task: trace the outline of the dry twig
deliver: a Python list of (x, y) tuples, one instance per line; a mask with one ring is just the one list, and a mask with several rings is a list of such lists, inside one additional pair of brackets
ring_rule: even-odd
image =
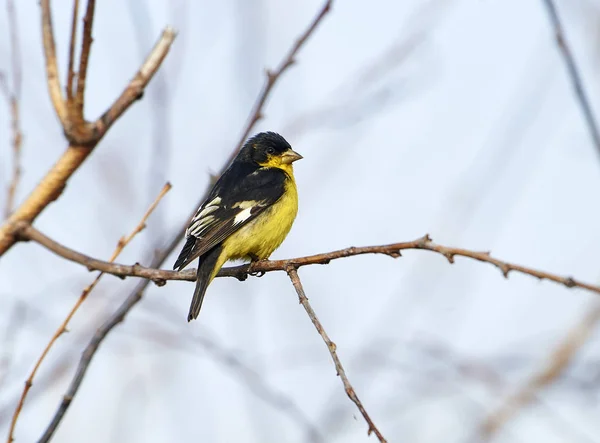
[(368, 436), (372, 431), (376, 435), (380, 442), (385, 443), (386, 440), (374, 424), (356, 393), (347, 376), (336, 351), (337, 347), (327, 334), (311, 306), (307, 298), (300, 280), (295, 266), (290, 265), (285, 269), (298, 295), (300, 304), (302, 304), (313, 324), (325, 343), (333, 360), (337, 373), (343, 383), (345, 391), (348, 396), (356, 405), (368, 425)]
[[(144, 291), (152, 280), (149, 279), (139, 283), (117, 310), (96, 333), (84, 351), (76, 373), (53, 418), (41, 438), (40, 443), (49, 441), (63, 418), (82, 382), (93, 357), (104, 339), (115, 326), (124, 320), (127, 314), (141, 299)], [(291, 51), (281, 64), (285, 68), (279, 69), (268, 77), (268, 86), (263, 89), (255, 106), (245, 130), (243, 134), (249, 134), (257, 122), (262, 116), (262, 110), (273, 87), (284, 71), (292, 65), (295, 56), (318, 27), (325, 15), (331, 7), (332, 0), (327, 0), (317, 17), (295, 43)], [(150, 268), (160, 267), (171, 253), (177, 246), (183, 237), (188, 220), (196, 213), (195, 208), (191, 215), (173, 237), (166, 247), (155, 255), (151, 263)], [(245, 138), (243, 135), (241, 141), (231, 154), (231, 158), (236, 156)], [(197, 208), (203, 201), (208, 193), (208, 189), (196, 206)], [(3, 252), (1, 232), (0, 228), (0, 256)], [(153, 279), (156, 283), (164, 283), (163, 279)], [(229, 162), (223, 166), (220, 176), (228, 166)], [(137, 264), (135, 268), (143, 268)], [(285, 67), (287, 59), (290, 60)], [(166, 49), (168, 50), (169, 42)]]
[(15, 6), (13, 0), (7, 0), (6, 6), (7, 10), (11, 51), (11, 67), (12, 89), (9, 85), (6, 75), (0, 73), (0, 88), (9, 105), (11, 118), (11, 143), (13, 155), (12, 175), (9, 183), (4, 213), (5, 218), (9, 217), (13, 209), (17, 188), (21, 175), (21, 157), (22, 135), (20, 120), (20, 103), (22, 79), (20, 49), (18, 38), (17, 19)]
[[(16, 223), (22, 221), (31, 223), (51, 202), (59, 197), (71, 176), (85, 160), (115, 121), (138, 99), (142, 96), (143, 91), (159, 68), (176, 36), (175, 31), (169, 27), (165, 28), (160, 38), (138, 71), (121, 94), (107, 111), (94, 122), (87, 122), (83, 117), (83, 99), (85, 84), (85, 76), (91, 43), (91, 30), (93, 19), (94, 0), (88, 0), (88, 4), (84, 26), (84, 34), (82, 48), (80, 55), (80, 71), (78, 77), (76, 98), (73, 103), (64, 100), (60, 84), (49, 0), (41, 0), (43, 45), (46, 61), (46, 72), (50, 97), (63, 128), (69, 144), (68, 148), (28, 197), (14, 212), (4, 225), (0, 226), (0, 257), (15, 243), (12, 226)], [(71, 37), (71, 45), (74, 45), (75, 33)]]
[[(250, 273), (263, 273), (275, 271), (287, 271), (288, 265), (297, 268), (308, 265), (321, 264), (327, 264), (332, 260), (367, 254), (382, 254), (395, 258), (400, 257), (403, 250), (428, 250), (442, 255), (453, 265), (456, 255), (491, 264), (500, 270), (506, 279), (511, 271), (524, 274), (543, 280), (548, 280), (562, 285), (568, 288), (581, 288), (600, 295), (600, 286), (594, 285), (577, 280), (572, 277), (566, 277), (504, 261), (491, 256), (489, 252), (481, 252), (435, 244), (427, 234), (426, 235), (418, 239), (411, 241), (378, 246), (350, 247), (335, 251), (308, 256), (281, 260), (266, 260), (257, 262), (251, 265), (247, 264), (222, 269), (216, 277), (234, 277), (244, 281)], [(139, 264), (127, 265), (106, 262), (85, 255), (59, 244), (28, 224), (17, 224), (15, 234), (25, 240), (31, 240), (36, 242), (63, 258), (83, 265), (92, 270), (99, 270), (123, 278), (132, 276), (151, 280), (159, 285), (163, 285), (167, 280), (175, 280), (196, 281), (196, 270), (192, 269), (180, 272), (146, 267)]]
[(333, 0), (327, 0), (307, 28), (297, 39), (279, 65), (274, 71), (266, 69), (266, 81), (253, 107), (247, 124), (240, 138), (236, 147), (229, 157), (228, 164), (233, 160), (250, 134), (255, 125), (264, 117), (263, 113), (263, 109), (270, 94), (276, 83), (285, 71), (293, 65), (296, 61), (296, 57), (299, 51), (314, 32), (327, 14), (331, 9)]
[(482, 437), (489, 440), (513, 417), (522, 409), (531, 403), (539, 391), (551, 383), (565, 371), (577, 353), (586, 342), (600, 321), (600, 305), (597, 301), (586, 313), (584, 318), (571, 329), (560, 344), (551, 353), (548, 363), (529, 379), (525, 386), (505, 400), (499, 408), (487, 417), (480, 429)]
[[(22, 393), (12, 418), (7, 442), (10, 443), (14, 440), (14, 432), (18, 418), (22, 409), (25, 399), (32, 385), (36, 374), (43, 361), (53, 345), (59, 337), (67, 331), (67, 327), (72, 318), (91, 292), (100, 281), (104, 273), (100, 272), (92, 282), (82, 292), (80, 296), (52, 337), (39, 357), (27, 379)], [(164, 196), (171, 188), (170, 183), (167, 183), (142, 217), (140, 221), (130, 234), (126, 237), (121, 237), (109, 261), (111, 263), (117, 258), (125, 247), (130, 243), (133, 238), (145, 228), (147, 220)]]
[(556, 41), (568, 70), (568, 73), (576, 93), (577, 98), (585, 119), (593, 142), (598, 153), (600, 153), (600, 133), (592, 107), (586, 93), (580, 73), (569, 45), (566, 40), (562, 24), (559, 17), (556, 6), (553, 0), (543, 0), (549, 15), (552, 26), (554, 30)]

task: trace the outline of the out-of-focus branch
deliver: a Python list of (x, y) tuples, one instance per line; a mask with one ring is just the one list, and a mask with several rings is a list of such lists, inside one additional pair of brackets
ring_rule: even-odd
[[(152, 280), (142, 280), (134, 289), (119, 307), (114, 314), (110, 316), (104, 324), (100, 326), (83, 352), (75, 375), (72, 380), (57, 410), (50, 423), (39, 440), (38, 443), (47, 443), (51, 439), (71, 404), (75, 396), (100, 345), (115, 326), (123, 322), (128, 312), (142, 299), (143, 293)], [(161, 265), (179, 242), (178, 238), (176, 243), (169, 245), (162, 251), (157, 252), (150, 264), (151, 267), (156, 267)]]
[[(400, 257), (403, 250), (427, 250), (442, 255), (453, 265), (456, 255), (491, 264), (499, 269), (506, 279), (511, 271), (532, 276), (541, 280), (549, 280), (569, 288), (579, 288), (600, 294), (600, 286), (594, 285), (577, 280), (572, 277), (566, 277), (503, 261), (491, 256), (489, 252), (480, 252), (459, 248), (445, 246), (434, 243), (429, 236), (425, 236), (412, 241), (375, 246), (351, 247), (331, 252), (296, 258), (281, 260), (266, 260), (244, 265), (224, 268), (218, 273), (217, 277), (233, 277), (243, 280), (250, 274), (277, 271), (286, 271), (289, 266), (297, 268), (308, 265), (321, 264), (327, 264), (332, 260), (367, 254), (382, 254), (395, 258)], [(126, 265), (107, 262), (90, 257), (75, 251), (56, 242), (29, 225), (23, 223), (17, 225), (15, 234), (24, 240), (30, 240), (38, 243), (63, 258), (83, 265), (92, 270), (99, 270), (122, 278), (133, 276), (151, 280), (160, 285), (169, 280), (177, 280), (196, 281), (196, 270), (192, 269), (185, 271), (171, 271), (142, 266), (138, 264)]]
[[(157, 71), (168, 52), (176, 36), (175, 31), (169, 27), (165, 28), (159, 40), (134, 77), (114, 103), (99, 119), (92, 123), (84, 121), (82, 108), (80, 116), (75, 116), (72, 108), (79, 112), (79, 105), (69, 108), (63, 97), (58, 72), (56, 53), (49, 0), (41, 0), (42, 20), (42, 31), (46, 64), (46, 72), (50, 96), (70, 146), (26, 199), (0, 228), (0, 257), (16, 242), (12, 233), (14, 224), (22, 221), (31, 223), (50, 203), (59, 197), (66, 185), (67, 181), (89, 155), (111, 126), (129, 107), (132, 103), (141, 97), (144, 89)], [(87, 70), (87, 63), (91, 42), (91, 28), (93, 20), (94, 0), (88, 0), (82, 47), (80, 58), (80, 69)], [(77, 96), (83, 100), (86, 73), (80, 72), (77, 87)], [(78, 7), (76, 1), (73, 7)], [(72, 34), (71, 39), (76, 38)]]
[(583, 319), (569, 331), (563, 340), (551, 353), (548, 363), (532, 376), (525, 386), (505, 400), (499, 408), (487, 417), (480, 429), (481, 436), (487, 440), (491, 439), (508, 421), (535, 399), (537, 393), (558, 378), (567, 368), (581, 348), (586, 342), (600, 321), (600, 305), (596, 302), (586, 313)]
[(71, 30), (70, 42), (69, 47), (69, 53), (67, 77), (65, 89), (66, 89), (67, 103), (71, 103), (73, 100), (73, 85), (75, 74), (74, 70), (75, 52), (76, 41), (77, 35), (77, 31), (79, 8), (79, 0), (74, 0), (72, 17)]
[[(93, 357), (97, 351), (101, 343), (115, 326), (123, 321), (128, 313), (141, 299), (151, 280), (147, 279), (139, 283), (117, 310), (96, 333), (84, 351), (76, 373), (54, 417), (41, 438), (40, 443), (49, 441), (63, 418), (82, 382)], [(261, 117), (263, 107), (275, 83), (281, 75), (293, 62), (293, 58), (316, 29), (324, 16), (330, 9), (333, 0), (327, 0), (324, 7), (307, 29), (300, 37), (291, 50), (292, 58), (285, 68), (267, 77), (270, 86), (263, 89), (252, 114)], [(149, 268), (156, 268), (162, 266), (165, 260), (177, 246), (183, 237), (187, 223), (187, 219), (185, 224), (177, 231), (167, 246), (155, 255)], [(259, 119), (251, 117), (243, 134), (249, 134)], [(236, 156), (246, 136), (243, 135), (237, 147), (232, 151), (231, 158)], [(104, 116), (109, 123), (111, 118), (115, 115), (106, 112)], [(196, 206), (198, 208), (208, 194), (207, 190)], [(1, 235), (2, 231), (0, 229), (0, 255), (4, 252), (2, 248)], [(223, 166), (219, 176), (225, 171), (230, 161)], [(159, 59), (155, 60), (159, 65), (166, 54)], [(153, 280), (158, 283), (163, 283), (164, 279)], [(167, 50), (173, 40), (165, 44)], [(195, 207), (188, 219), (196, 212)], [(144, 90), (140, 87), (139, 94)]]
[[(86, 11), (83, 21), (83, 34), (81, 50), (79, 58), (79, 67), (77, 75), (77, 81), (76, 92), (72, 102), (68, 103), (69, 111), (69, 117), (74, 124), (81, 125), (84, 121), (84, 97), (88, 68), (91, 46), (93, 39), (91, 34), (93, 25), (95, 6), (95, 0), (88, 0)], [(78, 0), (74, 1), (74, 9), (78, 9)]]
[(557, 43), (565, 63), (580, 106), (583, 113), (593, 142), (599, 154), (600, 152), (600, 133), (592, 107), (585, 90), (581, 76), (571, 50), (565, 36), (563, 28), (554, 0), (543, 0), (549, 15)]
[(66, 104), (62, 94), (59, 75), (53, 27), (50, 4), (50, 0), (41, 0), (40, 5), (42, 13), (42, 35), (45, 59), (46, 61), (46, 74), (49, 94), (56, 113), (63, 127), (67, 127), (67, 113)]
[(295, 63), (297, 54), (309, 38), (319, 26), (323, 19), (331, 9), (334, 0), (327, 0), (307, 28), (297, 39), (279, 65), (274, 71), (270, 70), (266, 70), (266, 81), (253, 107), (247, 124), (241, 136), (235, 149), (229, 157), (228, 164), (233, 160), (250, 134), (255, 125), (264, 117), (263, 112), (264, 107), (273, 87), (285, 71)]
[(20, 102), (22, 79), (21, 60), (20, 47), (18, 37), (17, 21), (15, 5), (13, 0), (7, 0), (6, 6), (7, 10), (9, 33), (9, 37), (11, 49), (11, 73), (12, 87), (9, 87), (9, 83), (7, 77), (4, 73), (0, 73), (0, 89), (5, 97), (10, 108), (11, 122), (11, 143), (13, 155), (12, 173), (7, 191), (7, 195), (4, 213), (5, 218), (9, 217), (13, 209), (17, 188), (21, 175), (21, 157), (22, 135), (20, 124)]
[(171, 323), (184, 326), (176, 331), (161, 327), (153, 320), (144, 320), (138, 321), (139, 337), (155, 345), (160, 345), (170, 350), (178, 349), (184, 352), (188, 351), (197, 356), (200, 350), (204, 350), (214, 361), (225, 369), (231, 372), (238, 381), (258, 398), (296, 423), (306, 433), (307, 441), (314, 443), (323, 443), (324, 439), (316, 426), (297, 404), (289, 394), (271, 385), (267, 375), (253, 368), (244, 361), (236, 350), (228, 349), (205, 329), (195, 333), (190, 331), (186, 324), (180, 322), (180, 313), (165, 303), (161, 303), (160, 306), (155, 305), (156, 309), (154, 312), (164, 320), (161, 324), (165, 325)]
[(328, 336), (317, 316), (310, 304), (304, 290), (298, 275), (296, 267), (292, 265), (287, 265), (286, 271), (297, 293), (300, 302), (306, 311), (313, 324), (325, 343), (333, 360), (337, 373), (343, 383), (345, 391), (348, 396), (356, 405), (368, 425), (368, 436), (372, 431), (376, 435), (380, 442), (385, 443), (386, 440), (373, 422), (357, 395), (346, 374), (342, 364), (336, 352), (337, 347), (333, 341)]
[[(76, 302), (62, 323), (56, 331), (39, 357), (27, 379), (22, 393), (12, 418), (7, 442), (10, 443), (13, 441), (15, 427), (26, 397), (32, 385), (36, 374), (43, 361), (53, 345), (59, 337), (67, 331), (67, 327), (70, 321), (91, 292), (100, 281), (104, 273), (100, 272), (89, 286), (85, 288)], [(117, 258), (125, 247), (130, 243), (133, 238), (145, 228), (147, 220), (164, 196), (172, 188), (168, 182), (142, 217), (140, 221), (128, 236), (120, 238), (114, 251), (109, 261), (111, 263)]]

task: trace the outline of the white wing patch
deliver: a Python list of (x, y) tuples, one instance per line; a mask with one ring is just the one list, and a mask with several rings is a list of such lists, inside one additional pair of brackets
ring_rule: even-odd
[(244, 209), (235, 216), (234, 221), (234, 225), (240, 224), (241, 223), (248, 219), (251, 215), (251, 211), (254, 206), (250, 207), (248, 207)]

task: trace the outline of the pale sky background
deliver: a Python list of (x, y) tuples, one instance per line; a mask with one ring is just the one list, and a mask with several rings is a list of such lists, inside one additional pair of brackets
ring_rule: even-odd
[[(595, 283), (600, 282), (600, 211), (595, 196), (600, 188), (600, 153), (593, 146), (541, 0), (340, 1), (298, 56), (298, 63), (278, 82), (257, 130), (280, 131), (305, 158), (296, 167), (301, 209), (289, 237), (272, 258), (294, 257), (346, 247), (412, 240), (428, 232), (440, 244), (490, 251), (499, 258)], [(166, 180), (174, 185), (144, 230), (117, 260), (121, 263), (149, 262), (149, 255), (181, 225), (235, 145), (264, 79), (264, 68), (275, 66), (321, 6), (321, 1), (232, 0), (228, 1), (108, 0), (97, 2), (85, 113), (95, 119), (121, 91), (167, 24), (180, 30), (173, 49), (143, 98), (115, 126), (69, 183), (63, 196), (45, 210), (34, 226), (56, 240), (94, 257), (108, 259), (119, 237), (131, 231)], [(185, 322), (193, 287), (184, 281), (150, 288), (122, 325), (115, 328), (101, 347), (54, 440), (58, 442), (375, 442), (354, 404), (347, 399), (325, 346), (304, 312), (285, 273), (271, 273), (257, 280), (217, 279), (209, 289), (198, 322)], [(458, 258), (455, 265), (430, 252), (407, 251), (402, 258), (363, 256), (299, 270), (310, 301), (336, 346), (350, 379), (374, 421), (390, 442), (466, 442), (490, 411), (546, 362), (549, 354), (598, 297), (513, 273), (507, 281), (491, 266)], [(32, 243), (15, 246), (0, 263), (0, 435), (5, 435), (21, 388), (37, 357), (93, 275)], [(599, 336), (594, 334), (567, 372), (496, 437), (497, 442), (600, 442)], [(26, 402), (16, 430), (16, 442), (36, 441), (48, 424), (95, 329), (119, 306), (136, 282), (107, 276), (76, 316), (43, 365)], [(67, 146), (46, 90), (38, 1), (17, 0), (17, 10), (23, 69), (22, 123), (24, 175), (17, 192), (21, 202)], [(559, 11), (594, 107), (599, 108), (598, 32), (600, 3), (592, 0), (557, 0)], [(71, 1), (53, 0), (54, 22), (63, 79), (71, 15)], [(5, 188), (11, 169), (8, 110), (3, 101), (0, 108), (0, 182)], [(0, 8), (0, 70), (8, 71), (10, 53), (5, 5)], [(499, 373), (499, 387), (473, 372), (460, 371), (465, 366)]]

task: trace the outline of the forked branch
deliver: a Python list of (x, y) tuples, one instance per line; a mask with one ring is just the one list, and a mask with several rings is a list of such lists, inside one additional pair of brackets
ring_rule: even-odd
[[(89, 155), (111, 126), (130, 106), (134, 102), (141, 97), (143, 91), (161, 65), (177, 35), (171, 27), (166, 27), (159, 40), (131, 81), (109, 109), (94, 123), (85, 122), (81, 114), (80, 118), (67, 108), (67, 102), (64, 98), (59, 78), (53, 29), (49, 0), (41, 0), (43, 45), (46, 61), (46, 71), (49, 93), (57, 115), (63, 127), (66, 137), (70, 144), (67, 149), (27, 198), (11, 215), (7, 221), (0, 228), (0, 257), (16, 242), (13, 233), (15, 223), (22, 222), (32, 223), (49, 204), (60, 196), (68, 180)], [(91, 27), (93, 19), (94, 0), (88, 0), (83, 42), (80, 58), (80, 69), (86, 70), (91, 42)], [(76, 95), (83, 99), (85, 79), (78, 82)], [(69, 70), (74, 63), (70, 55)], [(67, 84), (73, 81), (72, 75), (68, 77)], [(75, 37), (74, 33), (71, 37), (71, 46)], [(72, 26), (72, 31), (76, 31), (76, 26)], [(76, 0), (74, 6), (79, 4)]]

